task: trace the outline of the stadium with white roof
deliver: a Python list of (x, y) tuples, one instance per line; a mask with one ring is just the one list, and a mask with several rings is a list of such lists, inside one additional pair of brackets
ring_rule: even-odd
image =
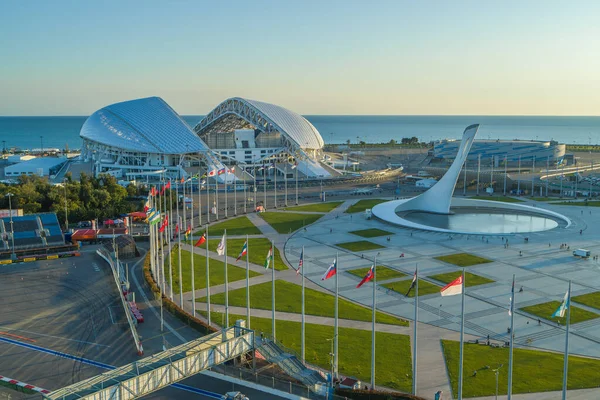
[(235, 169), (238, 177), (245, 171), (251, 172), (261, 165), (261, 170), (284, 175), (291, 179), (297, 174), (303, 178), (327, 178), (340, 174), (335, 170), (320, 162), (324, 142), (318, 130), (302, 116), (279, 106), (258, 101), (239, 98), (228, 98), (205, 116), (192, 130), (174, 110), (161, 98), (151, 97), (113, 104), (96, 111), (85, 122), (80, 133), (83, 140), (82, 159), (92, 162), (93, 174), (109, 173), (120, 178), (130, 179), (157, 180), (164, 176), (176, 178), (221, 169), (225, 166), (239, 166)]

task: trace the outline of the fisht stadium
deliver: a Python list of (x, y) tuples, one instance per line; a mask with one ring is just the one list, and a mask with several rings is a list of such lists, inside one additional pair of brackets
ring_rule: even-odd
[(235, 165), (235, 173), (238, 177), (261, 166), (270, 166), (259, 170), (293, 179), (297, 176), (301, 179), (330, 178), (339, 175), (338, 171), (321, 162), (324, 142), (318, 130), (308, 121), (297, 113), (276, 105), (237, 97), (225, 100), (203, 118), (192, 130), (185, 122), (165, 101), (158, 97), (149, 97), (109, 105), (93, 113), (83, 125), (79, 135), (83, 138), (82, 159), (91, 163), (94, 175), (106, 173), (128, 180), (140, 179), (151, 181), (166, 178), (178, 178)]

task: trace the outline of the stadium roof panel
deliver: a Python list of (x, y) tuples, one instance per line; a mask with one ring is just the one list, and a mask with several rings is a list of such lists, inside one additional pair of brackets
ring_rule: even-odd
[[(282, 134), (286, 136), (301, 148), (314, 149), (320, 149), (324, 146), (324, 142), (319, 132), (310, 122), (300, 115), (283, 107), (277, 105), (249, 99), (235, 97), (226, 100), (213, 109), (194, 129), (198, 133), (212, 124), (216, 122), (224, 115), (231, 114), (235, 114), (252, 123), (255, 121), (249, 121), (248, 116), (254, 114), (245, 112), (238, 106), (241, 104), (251, 109), (259, 114), (265, 120)], [(260, 129), (264, 127), (256, 126)]]
[(130, 151), (169, 154), (195, 153), (209, 151), (207, 146), (165, 101), (158, 97), (149, 97), (109, 105), (97, 111), (86, 120), (80, 132), (81, 137), (110, 146), (117, 147)]

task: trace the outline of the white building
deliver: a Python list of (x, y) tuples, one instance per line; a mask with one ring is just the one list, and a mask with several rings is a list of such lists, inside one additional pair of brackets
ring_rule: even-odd
[(421, 179), (416, 181), (415, 186), (421, 188), (430, 188), (434, 186), (437, 182), (437, 180), (433, 179)]
[(162, 177), (171, 178), (185, 177), (189, 175), (185, 168), (201, 170), (221, 169), (223, 165), (203, 141), (197, 136), (171, 107), (159, 97), (151, 97), (113, 104), (98, 110), (87, 119), (80, 132), (83, 142), (81, 157), (86, 161), (92, 161), (94, 176), (107, 173), (119, 178), (147, 180), (158, 180)]
[(328, 177), (339, 175), (337, 171), (322, 162), (324, 141), (316, 128), (301, 115), (277, 105), (237, 97), (228, 99), (220, 104), (195, 126), (194, 130), (199, 136), (213, 151), (219, 155), (222, 162), (231, 165), (240, 165), (247, 170), (265, 164), (275, 164), (277, 174), (299, 174), (303, 177), (313, 178)]
[(42, 158), (35, 158), (12, 165), (5, 168), (4, 173), (7, 178), (13, 177), (17, 177), (21, 175), (29, 175), (48, 176), (56, 174), (67, 160), (65, 157), (58, 158), (52, 157), (44, 157)]

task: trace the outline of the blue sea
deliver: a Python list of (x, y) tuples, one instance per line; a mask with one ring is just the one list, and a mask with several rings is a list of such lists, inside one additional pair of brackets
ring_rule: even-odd
[[(340, 143), (364, 141), (370, 143), (388, 142), (392, 139), (399, 141), (404, 137), (416, 136), (422, 141), (428, 141), (449, 138), (459, 138), (466, 126), (475, 123), (482, 124), (477, 138), (486, 139), (556, 140), (563, 143), (600, 144), (600, 117), (493, 116), (344, 116), (317, 115), (305, 117), (319, 130), (326, 143)], [(81, 145), (79, 131), (87, 117), (83, 116), (71, 117), (0, 117), (0, 147), (24, 149), (43, 148), (78, 149)], [(184, 120), (192, 127), (201, 120), (203, 116), (183, 116)]]

